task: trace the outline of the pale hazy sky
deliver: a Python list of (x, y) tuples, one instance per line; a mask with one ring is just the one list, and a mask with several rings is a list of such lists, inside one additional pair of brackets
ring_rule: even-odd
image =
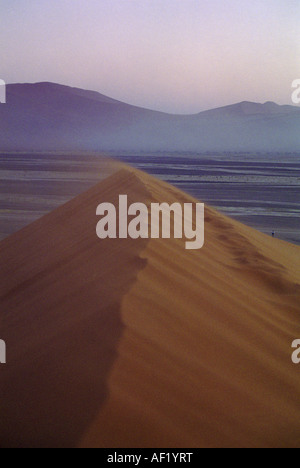
[(175, 113), (191, 113), (244, 100), (263, 102), (270, 100), (283, 104), (291, 104), (291, 82), (300, 76), (300, 0), (0, 0), (0, 77), (7, 82), (26, 82), (49, 81), (95, 90), (112, 97), (141, 106)]

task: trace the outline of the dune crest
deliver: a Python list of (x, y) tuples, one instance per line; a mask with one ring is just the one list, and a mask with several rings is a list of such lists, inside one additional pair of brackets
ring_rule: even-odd
[(131, 202), (181, 202), (197, 201), (182, 192), (141, 172), (122, 166), (119, 172), (84, 194), (0, 243), (0, 253), (4, 266), (1, 275), (1, 336), (7, 343), (9, 362), (0, 372), (0, 445), (111, 447), (296, 447), (300, 445), (299, 434), (300, 405), (298, 395), (300, 382), (299, 368), (291, 362), (291, 344), (299, 335), (300, 288), (300, 248), (266, 236), (206, 208), (205, 245), (201, 250), (187, 251), (182, 245), (185, 239), (116, 240), (100, 241), (96, 235), (96, 206), (103, 201), (117, 204), (118, 195), (126, 192)]

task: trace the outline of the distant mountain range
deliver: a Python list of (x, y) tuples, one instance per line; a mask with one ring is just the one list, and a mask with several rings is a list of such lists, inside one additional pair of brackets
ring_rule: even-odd
[(263, 104), (244, 102), (191, 115), (175, 115), (144, 109), (120, 102), (97, 93), (51, 83), (7, 85), (7, 104), (0, 104), (0, 151), (28, 151), (32, 150), (51, 151), (89, 150), (98, 151), (191, 151), (195, 152), (212, 151), (283, 151), (296, 152), (300, 151), (300, 107), (290, 106), (280, 106), (272, 102)]

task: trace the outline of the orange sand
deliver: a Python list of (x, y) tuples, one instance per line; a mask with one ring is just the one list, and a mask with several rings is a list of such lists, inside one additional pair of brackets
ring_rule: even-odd
[(5, 447), (15, 446), (148, 447), (300, 447), (300, 368), (291, 361), (291, 342), (299, 336), (300, 288), (300, 248), (266, 236), (206, 208), (205, 247), (198, 251), (186, 251), (183, 240), (99, 240), (96, 236), (96, 205), (105, 201), (117, 204), (118, 194), (128, 194), (130, 202), (190, 202), (195, 200), (174, 188), (138, 171), (123, 168), (116, 174), (84, 194), (0, 243), (1, 268), (1, 287), (0, 338), (7, 342), (8, 364), (0, 367), (0, 446)]

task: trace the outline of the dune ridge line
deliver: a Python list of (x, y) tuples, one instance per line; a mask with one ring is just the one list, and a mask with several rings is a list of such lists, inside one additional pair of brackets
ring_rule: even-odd
[(300, 283), (299, 247), (269, 237), (228, 218), (207, 206), (205, 212), (205, 246), (201, 250), (187, 251), (182, 247), (183, 239), (111, 239), (99, 241), (96, 235), (95, 207), (102, 201), (117, 203), (119, 193), (127, 193), (130, 202), (140, 201), (148, 205), (153, 202), (195, 202), (193, 198), (173, 187), (135, 169), (120, 166), (119, 171), (93, 188), (0, 243), (0, 253), (3, 264), (0, 287), (1, 301), (1, 336), (7, 344), (8, 363), (0, 369), (0, 446), (6, 446), (155, 447), (299, 447), (299, 368), (291, 361), (291, 343), (299, 337)]

